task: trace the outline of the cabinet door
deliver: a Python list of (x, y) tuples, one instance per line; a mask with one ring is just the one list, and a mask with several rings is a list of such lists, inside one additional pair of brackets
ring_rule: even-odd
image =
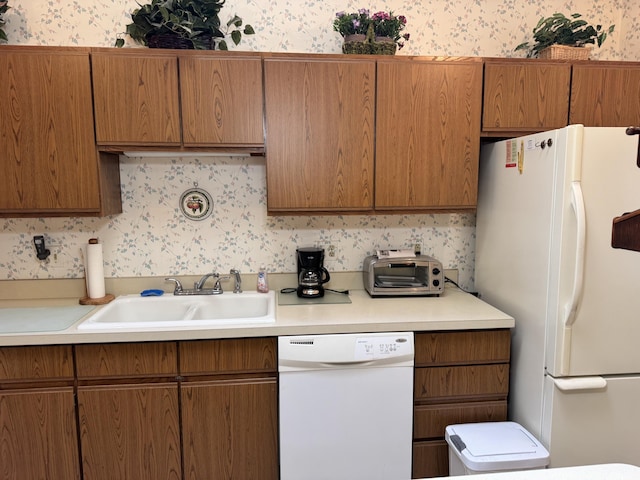
[(640, 63), (624, 65), (619, 64), (609, 65), (597, 62), (593, 65), (585, 64), (574, 65), (573, 70), (570, 111), (570, 123), (588, 126), (605, 127), (624, 127), (632, 125), (640, 125)]
[(472, 209), (476, 206), (481, 105), (482, 67), (481, 62), (430, 61), (414, 62), (387, 60), (378, 62), (376, 129), (375, 210), (443, 209), (452, 210)]
[(146, 385), (129, 385), (85, 386), (78, 387), (78, 404), (82, 461), (84, 480), (104, 479), (181, 480), (181, 467), (178, 401), (178, 386), (174, 384), (150, 384)]
[(247, 145), (263, 146), (264, 142), (263, 111), (262, 63), (259, 57), (222, 58), (209, 56), (181, 56), (179, 60), (183, 139), (185, 146), (228, 145), (232, 146)]
[(89, 54), (87, 49), (56, 49), (41, 47), (18, 47), (4, 46), (0, 52), (0, 70), (4, 73), (0, 92), (0, 155), (2, 170), (0, 177), (0, 214), (46, 214), (60, 212), (98, 212), (100, 208), (97, 155), (94, 140)]
[(509, 133), (518, 135), (567, 126), (569, 107), (569, 92), (572, 66), (568, 63), (548, 62), (537, 60), (499, 61), (487, 61), (485, 65), (484, 82), (482, 131), (498, 133), (505, 135)]
[(373, 168), (375, 65), (371, 60), (349, 60), (279, 59), (271, 58), (264, 61), (265, 85), (267, 156), (267, 202), (269, 211), (365, 211), (373, 208)]
[(247, 479), (278, 480), (277, 395), (276, 378), (265, 379), (244, 379), (186, 383), (181, 386), (184, 465), (184, 477), (191, 480), (200, 479)]
[(80, 479), (73, 387), (47, 389), (9, 390), (0, 392), (0, 443), (1, 449), (0, 480)]
[(133, 52), (104, 53), (95, 51), (91, 56), (96, 132), (97, 143), (102, 145), (171, 146), (179, 146), (181, 142), (178, 82), (178, 63), (176, 55), (151, 53), (145, 49), (144, 53)]

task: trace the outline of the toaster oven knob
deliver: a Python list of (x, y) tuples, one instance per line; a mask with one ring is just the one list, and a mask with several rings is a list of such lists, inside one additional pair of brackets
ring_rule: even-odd
[(440, 281), (438, 279), (434, 279), (436, 280), (432, 280), (434, 281), (432, 282), (434, 287), (438, 287), (440, 285)]
[(439, 268), (435, 267), (436, 268), (433, 268), (432, 273), (435, 277), (436, 276), (440, 275), (441, 272)]

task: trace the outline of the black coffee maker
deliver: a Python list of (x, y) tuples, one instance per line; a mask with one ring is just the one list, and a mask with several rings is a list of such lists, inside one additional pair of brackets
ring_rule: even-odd
[(323, 265), (324, 257), (324, 249), (311, 247), (306, 247), (296, 249), (298, 281), (297, 296), (303, 298), (315, 298), (324, 296), (324, 289), (322, 285), (330, 280), (330, 274)]

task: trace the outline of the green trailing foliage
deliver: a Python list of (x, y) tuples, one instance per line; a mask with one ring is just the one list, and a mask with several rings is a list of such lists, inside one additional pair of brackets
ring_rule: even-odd
[(582, 15), (578, 13), (571, 14), (569, 18), (560, 13), (554, 13), (552, 16), (541, 19), (533, 30), (533, 37), (535, 41), (531, 46), (528, 41), (518, 45), (514, 50), (528, 50), (527, 57), (537, 57), (540, 52), (553, 44), (580, 47), (590, 44), (596, 44), (599, 48), (610, 33), (614, 32), (615, 24), (605, 29), (602, 25), (591, 26), (585, 20), (581, 19)]
[(10, 7), (8, 5), (8, 1), (4, 1), (0, 0), (0, 41), (4, 41), (4, 42), (8, 41), (8, 38), (3, 28), (6, 22), (4, 18), (4, 15)]
[[(219, 14), (226, 0), (153, 0), (148, 4), (141, 5), (131, 13), (132, 21), (126, 28), (126, 32), (134, 41), (147, 46), (151, 37), (158, 35), (167, 35), (180, 37), (191, 41), (195, 49), (213, 49), (228, 50), (225, 38), (229, 35), (235, 46), (239, 44), (243, 34), (250, 35), (255, 33), (251, 25), (243, 25), (243, 20), (236, 15), (222, 27)], [(125, 40), (119, 37), (116, 41), (116, 47), (122, 47)]]

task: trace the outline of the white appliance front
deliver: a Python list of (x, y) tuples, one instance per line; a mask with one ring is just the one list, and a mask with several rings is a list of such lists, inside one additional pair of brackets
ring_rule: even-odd
[[(413, 386), (413, 333), (398, 333), (326, 335), (286, 337), (279, 337), (279, 371), (280, 470), (282, 480), (407, 480), (411, 478)], [(373, 353), (394, 343), (399, 346), (382, 357)]]
[[(595, 463), (604, 442), (614, 442), (621, 451), (617, 456), (605, 455), (608, 459), (636, 457), (635, 434), (640, 428), (636, 413), (627, 410), (634, 434), (613, 424), (608, 428), (595, 420), (600, 412), (578, 408), (589, 395), (599, 396), (599, 408), (615, 404), (619, 409), (631, 407), (624, 395), (639, 396), (640, 350), (637, 345), (640, 334), (640, 298), (637, 288), (640, 283), (640, 253), (611, 248), (612, 218), (640, 208), (640, 170), (637, 166), (638, 138), (625, 135), (625, 128), (587, 128), (574, 126), (483, 146), (481, 158), (476, 237), (476, 288), (484, 300), (514, 317), (516, 322), (513, 336), (509, 416), (539, 438), (551, 452), (551, 466)], [(562, 405), (574, 413), (566, 425), (559, 421)], [(592, 425), (591, 436), (585, 439), (578, 425)], [(551, 387), (561, 383), (563, 396)], [(583, 446), (569, 455), (572, 444)]]
[(606, 378), (606, 387), (580, 390), (562, 390), (551, 376), (546, 376), (545, 381), (545, 401), (542, 443), (547, 445), (553, 467), (609, 463), (626, 463), (640, 466), (640, 448), (637, 440), (640, 423), (640, 409), (637, 404), (640, 397), (640, 376), (625, 376)]

